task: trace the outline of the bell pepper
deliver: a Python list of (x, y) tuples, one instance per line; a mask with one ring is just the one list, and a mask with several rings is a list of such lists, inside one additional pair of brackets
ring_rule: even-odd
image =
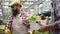
[(6, 29), (5, 32), (5, 34), (10, 34), (10, 30), (8, 29)]

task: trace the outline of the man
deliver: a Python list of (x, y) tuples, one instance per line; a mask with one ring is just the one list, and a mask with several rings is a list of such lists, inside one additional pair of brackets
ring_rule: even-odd
[(41, 22), (40, 24), (41, 28), (37, 30), (40, 31), (44, 31), (49, 30), (49, 34), (60, 34), (60, 0), (52, 0), (52, 9), (51, 14), (52, 18), (51, 19), (51, 23), (47, 25), (45, 24), (44, 26)]
[[(5, 30), (9, 30), (10, 30), (11, 34), (28, 34), (28, 29), (27, 28), (29, 25), (26, 20), (26, 18), (29, 14), (21, 9), (22, 5), (21, 7), (20, 0), (14, 0), (8, 5), (11, 7), (12, 11), (11, 15), (8, 17), (8, 21), (6, 25)], [(7, 32), (8, 32), (9, 31), (7, 31)]]

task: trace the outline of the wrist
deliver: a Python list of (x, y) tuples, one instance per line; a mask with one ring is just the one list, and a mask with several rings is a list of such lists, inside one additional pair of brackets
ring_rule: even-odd
[(48, 24), (47, 27), (49, 29), (55, 28), (55, 24)]

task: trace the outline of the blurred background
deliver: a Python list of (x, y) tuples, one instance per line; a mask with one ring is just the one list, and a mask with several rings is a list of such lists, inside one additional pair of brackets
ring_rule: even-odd
[[(49, 13), (51, 11), (51, 0), (21, 0), (21, 4), (23, 9), (26, 11), (30, 13), (32, 12), (36, 14)], [(0, 20), (3, 20), (6, 24), (6, 20), (11, 11), (10, 7), (8, 6), (9, 4), (12, 0), (0, 0)], [(51, 14), (47, 14), (49, 15)]]
[[(51, 10), (51, 0), (21, 0), (21, 4), (23, 9), (27, 12), (32, 13), (32, 12), (36, 14), (44, 14), (46, 16), (50, 16)], [(10, 9), (9, 4), (12, 0), (0, 0), (0, 23), (6, 23), (7, 22), (7, 18), (11, 11), (11, 7)]]

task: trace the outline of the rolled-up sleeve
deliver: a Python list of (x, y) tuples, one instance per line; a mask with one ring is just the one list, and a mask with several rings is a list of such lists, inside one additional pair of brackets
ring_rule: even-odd
[(27, 23), (26, 19), (29, 15), (29, 13), (24, 11), (24, 15), (22, 17), (22, 21), (24, 25), (25, 25), (28, 29), (30, 25), (31, 24)]
[(13, 16), (11, 14), (8, 18), (8, 20), (5, 26), (5, 29), (9, 29), (10, 31), (11, 27), (13, 20)]

